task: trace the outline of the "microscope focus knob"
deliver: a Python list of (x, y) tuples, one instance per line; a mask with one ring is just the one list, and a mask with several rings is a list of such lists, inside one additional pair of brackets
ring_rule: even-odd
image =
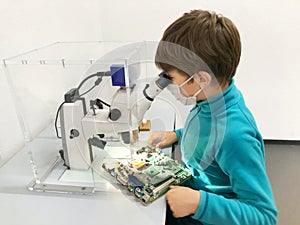
[(118, 120), (121, 116), (121, 111), (118, 109), (115, 108), (111, 110), (109, 114), (109, 118), (113, 121), (114, 121)]
[(70, 139), (72, 139), (79, 136), (80, 133), (79, 132), (77, 129), (71, 129), (70, 132)]

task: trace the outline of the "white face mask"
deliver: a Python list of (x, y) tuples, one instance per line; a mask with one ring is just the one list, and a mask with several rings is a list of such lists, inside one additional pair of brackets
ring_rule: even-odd
[(180, 101), (183, 105), (192, 105), (196, 104), (196, 97), (202, 90), (203, 89), (199, 89), (193, 96), (190, 97), (189, 95), (188, 97), (182, 94), (180, 88), (183, 86), (192, 79), (193, 79), (194, 75), (187, 79), (186, 81), (179, 85), (173, 84), (169, 84), (167, 87), (167, 88), (173, 95), (176, 99), (176, 100)]

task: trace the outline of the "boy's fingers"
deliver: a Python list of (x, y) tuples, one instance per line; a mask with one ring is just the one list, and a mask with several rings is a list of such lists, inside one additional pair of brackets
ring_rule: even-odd
[(157, 148), (161, 148), (165, 146), (166, 145), (166, 141), (164, 140), (160, 141), (156, 146)]
[(152, 146), (152, 140), (148, 140), (148, 145), (151, 146)]
[(178, 188), (180, 186), (171, 186), (168, 188), (173, 189)]
[(157, 148), (161, 148), (163, 144), (161, 143), (163, 142), (159, 142), (155, 147)]

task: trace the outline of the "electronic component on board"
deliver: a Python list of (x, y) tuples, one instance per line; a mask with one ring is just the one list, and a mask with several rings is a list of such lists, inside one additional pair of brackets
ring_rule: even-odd
[(171, 185), (179, 185), (191, 177), (191, 172), (189, 171), (176, 161), (167, 156), (159, 149), (151, 148), (147, 146), (139, 149), (131, 160), (115, 160), (113, 164), (111, 160), (103, 163), (102, 167), (109, 173), (121, 184), (127, 188), (137, 199), (145, 205), (148, 205), (166, 193), (170, 186)]

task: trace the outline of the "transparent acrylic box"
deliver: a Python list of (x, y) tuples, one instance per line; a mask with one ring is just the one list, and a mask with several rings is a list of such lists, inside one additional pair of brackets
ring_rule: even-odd
[[(104, 149), (93, 146), (89, 153), (94, 156), (88, 164), (86, 169), (68, 169), (59, 151), (63, 149), (62, 140), (57, 137), (54, 127), (55, 120), (59, 106), (64, 100), (64, 94), (76, 86), (88, 76), (103, 71), (109, 71), (112, 65), (123, 65), (125, 70), (126, 83), (129, 87), (132, 82), (142, 86), (155, 78), (159, 72), (154, 65), (154, 59), (157, 43), (151, 42), (126, 43), (121, 42), (60, 42), (13, 57), (4, 60), (4, 68), (14, 101), (19, 121), (27, 143), (30, 147), (28, 154), (28, 160), (33, 172), (33, 178), (27, 189), (34, 191), (73, 193), (87, 194), (97, 191), (117, 191), (116, 182), (102, 167), (103, 159), (112, 158), (130, 158), (133, 150), (147, 145), (147, 132), (140, 132), (138, 141), (125, 144), (121, 141), (117, 132), (118, 128), (113, 128), (113, 132), (106, 134), (105, 139), (106, 144)], [(164, 93), (156, 98), (150, 109), (145, 115), (145, 119), (151, 119), (152, 123), (151, 129), (170, 130), (174, 128), (175, 109), (168, 99), (172, 98), (168, 93)], [(120, 88), (112, 86), (110, 77), (103, 77), (102, 82), (96, 87), (92, 89), (95, 79), (88, 80), (82, 87), (82, 93), (88, 92), (85, 97), (86, 111), (90, 111), (90, 101), (99, 98), (105, 102), (112, 103), (114, 93)], [(73, 122), (81, 124), (73, 112), (70, 116)], [(60, 119), (58, 115), (58, 135), (61, 135)], [(128, 130), (132, 133), (131, 121), (128, 117)], [(81, 154), (81, 144), (78, 144), (78, 150)], [(127, 97), (131, 94), (126, 89)], [(98, 137), (96, 132), (90, 133)], [(131, 100), (127, 99), (128, 107)], [(136, 99), (142, 97), (137, 94)], [(67, 139), (69, 134), (65, 134)], [(87, 137), (84, 141), (88, 142)]]

